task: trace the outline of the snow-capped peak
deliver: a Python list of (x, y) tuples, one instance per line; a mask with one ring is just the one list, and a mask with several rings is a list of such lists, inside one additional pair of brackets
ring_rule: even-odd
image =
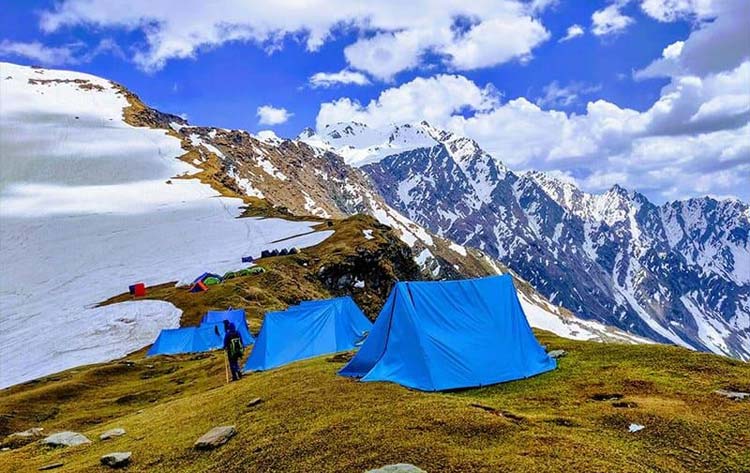
[(375, 128), (359, 122), (341, 122), (327, 125), (317, 133), (304, 132), (299, 135), (298, 139), (313, 146), (328, 148), (342, 156), (347, 164), (358, 167), (377, 162), (388, 156), (419, 148), (434, 146), (437, 142), (422, 126), (411, 124), (390, 125), (385, 127)]

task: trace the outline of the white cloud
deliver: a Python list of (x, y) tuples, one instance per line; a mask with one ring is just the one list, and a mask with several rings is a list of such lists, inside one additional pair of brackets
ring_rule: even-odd
[[(515, 169), (557, 170), (570, 176), (572, 172), (585, 189), (598, 191), (617, 183), (643, 191), (656, 200), (683, 197), (694, 192), (750, 197), (750, 190), (738, 184), (750, 175), (750, 88), (750, 61), (735, 69), (702, 77), (686, 77), (675, 79), (662, 90), (660, 98), (648, 109), (642, 112), (621, 107), (603, 100), (588, 102), (585, 114), (569, 114), (555, 110), (546, 110), (522, 97), (502, 103), (493, 87), (483, 87), (462, 76), (440, 75), (428, 79), (422, 78), (383, 91), (379, 97), (364, 105), (347, 98), (322, 104), (317, 119), (317, 125), (320, 130), (328, 123), (353, 120), (379, 127), (394, 123), (428, 120), (432, 124), (474, 138), (492, 155)], [(568, 101), (567, 96), (558, 92), (565, 88), (556, 86), (555, 101)], [(692, 184), (675, 188), (675, 179)]]
[(635, 20), (621, 13), (621, 9), (624, 5), (622, 0), (608, 6), (601, 10), (595, 11), (592, 15), (592, 32), (597, 36), (602, 36), (619, 33), (625, 29)]
[(55, 66), (71, 64), (79, 63), (76, 53), (80, 45), (68, 45), (56, 47), (46, 46), (38, 41), (30, 42), (16, 42), (4, 40), (0, 44), (0, 55), (9, 56), (21, 57), (35, 61), (42, 65)]
[[(249, 2), (237, 0), (218, 0), (213, 2), (177, 0), (114, 2), (103, 0), (65, 0), (41, 15), (41, 26), (44, 31), (53, 32), (68, 26), (85, 25), (141, 31), (144, 35), (147, 47), (136, 52), (134, 60), (144, 70), (160, 70), (170, 59), (194, 57), (200, 50), (219, 46), (229, 41), (251, 41), (270, 51), (281, 48), (285, 37), (304, 40), (308, 50), (315, 51), (342, 30), (356, 30), (361, 38), (344, 49), (350, 67), (387, 80), (400, 71), (419, 67), (427, 54), (455, 69), (471, 69), (499, 64), (511, 60), (528, 58), (534, 48), (547, 39), (548, 33), (536, 17), (537, 13), (554, 2), (544, 0), (527, 3), (516, 0), (432, 0), (361, 2), (346, 0), (277, 0), (273, 2)], [(469, 29), (454, 28), (458, 18), (470, 19)]]
[(665, 49), (662, 57), (636, 73), (636, 78), (663, 77), (682, 75), (696, 75), (701, 76), (734, 68), (750, 58), (750, 39), (747, 28), (747, 20), (750, 16), (750, 0), (644, 0), (641, 6), (645, 13), (660, 21), (674, 21), (685, 18), (691, 18), (697, 25), (685, 41), (681, 42), (679, 49), (673, 48), (677, 42)]
[(392, 123), (411, 122), (425, 120), (438, 123), (444, 123), (446, 118), (462, 110), (483, 111), (491, 110), (499, 104), (499, 97), (493, 86), (480, 87), (465, 77), (454, 75), (439, 75), (431, 78), (417, 78), (398, 87), (388, 89), (382, 92), (379, 97), (364, 105), (348, 98), (343, 98), (336, 101), (322, 104), (317, 117), (317, 129), (322, 130), (325, 125), (345, 121), (359, 121), (378, 127)]
[(276, 108), (270, 105), (259, 106), (256, 113), (259, 119), (258, 123), (262, 125), (269, 125), (271, 126), (285, 123), (293, 114), (289, 112), (284, 108)]
[(584, 35), (584, 30), (579, 24), (575, 24), (568, 27), (565, 36), (561, 38), (558, 42), (563, 42), (568, 41), (577, 37)]
[(323, 87), (325, 88), (340, 84), (366, 85), (370, 83), (369, 79), (363, 74), (359, 72), (347, 70), (344, 70), (332, 73), (318, 72), (311, 76), (309, 80), (310, 84), (313, 88)]

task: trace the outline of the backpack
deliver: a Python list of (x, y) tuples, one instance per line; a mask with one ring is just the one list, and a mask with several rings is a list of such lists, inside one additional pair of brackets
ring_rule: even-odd
[(238, 359), (242, 357), (243, 353), (243, 347), (242, 342), (240, 337), (237, 336), (230, 339), (229, 341), (228, 354), (229, 358), (234, 359)]

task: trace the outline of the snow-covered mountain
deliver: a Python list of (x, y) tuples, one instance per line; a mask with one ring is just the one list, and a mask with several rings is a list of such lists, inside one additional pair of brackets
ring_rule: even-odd
[[(363, 124), (336, 124), (318, 134), (307, 132), (300, 140), (350, 156), (349, 162), (363, 167), (389, 205), (437, 234), (500, 259), (554, 303), (562, 305), (584, 318), (601, 321), (654, 339), (750, 360), (750, 242), (750, 211), (747, 204), (734, 200), (694, 199), (655, 206), (642, 195), (616, 186), (600, 196), (586, 193), (572, 184), (538, 172), (515, 174), (471, 139), (437, 129), (424, 122), (373, 130)], [(404, 128), (410, 131), (398, 147), (388, 148), (382, 145), (403, 134)]]

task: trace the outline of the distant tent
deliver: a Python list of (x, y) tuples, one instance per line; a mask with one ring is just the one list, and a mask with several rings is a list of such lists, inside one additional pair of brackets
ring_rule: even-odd
[(365, 316), (353, 300), (348, 297), (326, 300), (307, 306), (295, 306), (285, 311), (267, 313), (252, 352), (245, 366), (245, 370), (265, 370), (281, 366), (297, 360), (353, 349), (356, 345), (371, 328), (372, 324)]
[(208, 290), (208, 288), (202, 281), (198, 281), (197, 283), (192, 284), (189, 290), (189, 292), (193, 293), (202, 292)]
[[(220, 275), (212, 273), (205, 272), (195, 279), (191, 285), (189, 291), (192, 292), (200, 292), (208, 290), (208, 285), (218, 284), (222, 279)], [(210, 280), (210, 282), (207, 281)]]
[(511, 276), (504, 275), (471, 280), (431, 282), (400, 282), (395, 285), (372, 330), (362, 347), (349, 363), (338, 373), (344, 376), (357, 377), (364, 381), (391, 381), (414, 389), (433, 391), (482, 386), (533, 376), (554, 369), (556, 364), (535, 339), (518, 299)]
[(187, 327), (175, 329), (165, 329), (161, 331), (158, 337), (146, 355), (151, 356), (169, 354), (179, 354), (203, 352), (220, 349), (223, 347), (223, 341), (225, 333), (222, 324), (203, 324), (198, 327)]
[(208, 286), (215, 285), (219, 284), (221, 281), (221, 279), (216, 277), (207, 277), (203, 282), (204, 284)]
[(140, 282), (129, 286), (129, 293), (134, 296), (137, 297), (142, 297), (146, 295), (146, 288), (144, 283)]
[(201, 321), (201, 326), (205, 325), (222, 324), (225, 319), (232, 322), (240, 334), (243, 344), (247, 346), (253, 344), (255, 341), (248, 328), (245, 316), (245, 311), (242, 309), (230, 309), (225, 311), (208, 311)]

